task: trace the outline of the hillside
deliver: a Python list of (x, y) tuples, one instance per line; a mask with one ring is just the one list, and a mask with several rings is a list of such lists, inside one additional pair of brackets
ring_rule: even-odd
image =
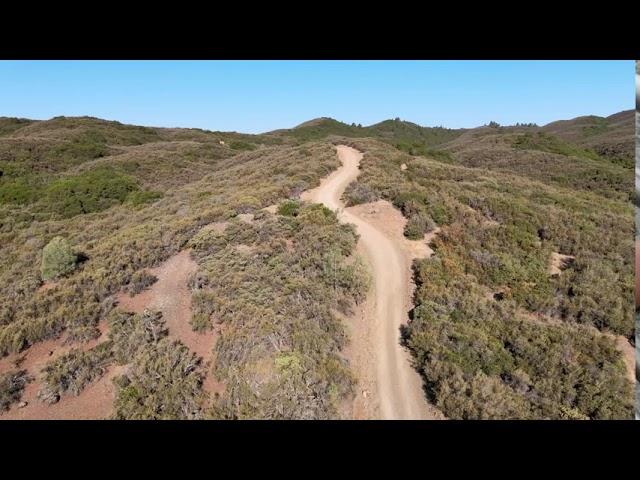
[[(79, 415), (119, 418), (346, 418), (361, 382), (349, 359), (350, 334), (343, 321), (360, 311), (370, 290), (368, 272), (357, 249), (358, 233), (329, 209), (299, 199), (339, 166), (334, 145), (347, 144), (364, 153), (358, 178), (344, 195), (351, 206), (386, 199), (406, 217), (405, 237), (417, 241), (441, 227), (431, 242), (436, 255), (414, 262), (416, 289), (411, 321), (403, 333), (432, 403), (450, 418), (630, 418), (633, 396), (618, 342), (633, 338), (633, 229), (632, 180), (628, 131), (634, 117), (622, 112), (602, 120), (590, 117), (538, 127), (483, 127), (467, 130), (425, 127), (395, 119), (364, 127), (323, 118), (260, 135), (192, 129), (141, 127), (88, 117), (39, 120), (0, 118), (0, 297), (0, 412), (0, 418), (75, 418)], [(571, 256), (556, 274), (549, 274), (549, 264), (559, 255)], [(177, 298), (165, 291), (174, 284)]]
[[(408, 219), (404, 235), (419, 239), (439, 226), (440, 230), (431, 243), (435, 256), (414, 263), (416, 289), (412, 319), (402, 335), (423, 376), (430, 400), (450, 418), (631, 418), (633, 396), (621, 353), (617, 349), (613, 334), (623, 346), (633, 339), (633, 241), (629, 233), (633, 228), (632, 204), (627, 199), (609, 198), (586, 189), (552, 185), (502, 171), (453, 165), (422, 157), (410, 157), (374, 140), (351, 141), (351, 145), (365, 152), (360, 178), (345, 195), (353, 205), (381, 198), (391, 201)], [(574, 259), (553, 275), (548, 268), (555, 251)]]
[(449, 142), (439, 145), (438, 149), (448, 162), (469, 167), (478, 167), (511, 173), (549, 184), (590, 191), (612, 198), (627, 200), (633, 198), (633, 178), (629, 173), (634, 166), (633, 132), (633, 116), (626, 111), (601, 120), (607, 124), (605, 130), (597, 134), (586, 133), (598, 117), (582, 117), (577, 119), (552, 123), (542, 127), (482, 127), (470, 130)]
[(634, 156), (634, 148), (632, 140), (635, 136), (634, 121), (634, 110), (628, 110), (606, 117), (591, 116), (581, 117), (572, 120), (553, 122), (541, 128), (546, 133), (554, 135), (561, 139), (575, 144), (583, 148), (591, 150), (603, 157), (624, 162), (629, 165)]
[[(183, 130), (139, 129), (91, 119), (56, 119), (49, 129), (44, 121), (30, 135), (17, 129), (5, 139), (0, 214), (0, 291), (5, 300), (0, 307), (0, 354), (6, 356), (1, 371), (15, 378), (32, 361), (30, 345), (53, 342), (62, 353), (68, 344), (77, 350), (54, 360), (55, 375), (28, 371), (39, 392), (55, 391), (61, 405), (119, 367), (128, 371), (118, 382), (115, 416), (119, 418), (272, 417), (313, 417), (336, 416), (336, 403), (349, 392), (352, 380), (337, 353), (345, 338), (330, 308), (347, 309), (352, 299), (358, 298), (358, 273), (347, 265), (332, 274), (341, 279), (341, 289), (328, 289), (324, 264), (329, 255), (338, 266), (354, 247), (355, 237), (348, 228), (339, 227), (329, 212), (306, 207), (294, 217), (273, 215), (259, 210), (310, 187), (337, 165), (330, 145), (308, 144), (304, 147), (268, 146), (262, 137)], [(193, 326), (204, 332), (225, 330), (224, 336), (215, 346), (217, 379), (225, 382), (226, 392), (214, 405), (205, 398), (205, 379), (211, 376), (210, 365), (197, 364), (171, 380), (176, 386), (189, 384), (184, 403), (173, 399), (168, 408), (164, 384), (150, 383), (148, 367), (160, 372), (173, 361), (191, 362), (189, 350), (153, 318), (139, 314), (126, 318), (117, 306), (119, 292), (145, 292), (157, 280), (146, 271), (188, 248), (198, 262), (198, 289), (193, 290)], [(67, 239), (78, 259), (74, 271), (44, 284), (40, 270), (43, 248), (56, 235)], [(309, 388), (303, 379), (314, 378), (314, 400), (297, 413), (278, 404)], [(104, 129), (114, 129), (113, 135), (105, 133), (97, 154), (73, 140)], [(294, 285), (306, 291), (303, 302), (286, 294)], [(255, 404), (265, 380), (270, 392), (260, 406)], [(255, 221), (246, 222), (238, 219), (249, 212), (255, 214)], [(10, 194), (19, 188), (30, 189), (30, 196)], [(131, 402), (132, 388), (146, 403)], [(225, 270), (229, 272), (224, 284), (215, 285)], [(234, 275), (240, 285), (226, 292)], [(58, 155), (56, 147), (70, 145), (63, 155)], [(269, 370), (256, 370), (256, 365), (275, 366)], [(207, 227), (228, 224), (226, 231)], [(79, 357), (85, 347), (103, 339)], [(260, 374), (261, 381), (255, 384), (252, 376)], [(30, 149), (36, 140), (43, 148)], [(224, 358), (229, 358), (231, 368), (226, 368)], [(286, 311), (286, 324), (279, 321)], [(274, 306), (273, 297), (282, 299)]]
[(553, 122), (541, 127), (530, 125), (483, 127), (472, 129), (450, 129), (442, 127), (424, 127), (398, 118), (386, 120), (369, 126), (347, 124), (331, 118), (323, 117), (304, 122), (292, 129), (284, 129), (267, 133), (266, 135), (293, 137), (299, 141), (320, 140), (333, 136), (356, 138), (374, 138), (388, 143), (401, 150), (414, 155), (440, 156), (441, 160), (449, 158), (448, 154), (457, 152), (456, 147), (476, 142), (479, 137), (488, 142), (493, 141), (496, 135), (510, 139), (524, 149), (564, 155), (569, 156), (573, 155), (618, 163), (628, 167), (632, 165), (634, 154), (634, 139), (633, 110), (616, 113), (608, 117), (589, 116)]

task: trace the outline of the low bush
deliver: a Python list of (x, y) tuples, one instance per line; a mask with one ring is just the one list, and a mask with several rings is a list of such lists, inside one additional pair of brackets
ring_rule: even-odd
[(252, 151), (256, 149), (256, 145), (245, 141), (237, 140), (238, 141), (233, 141), (229, 144), (230, 148), (234, 150), (245, 151)]
[(125, 201), (135, 207), (136, 207), (155, 202), (157, 200), (163, 197), (163, 195), (161, 192), (153, 191), (133, 191), (128, 194)]
[(147, 344), (155, 344), (168, 335), (168, 331), (162, 318), (162, 313), (154, 311), (146, 311), (139, 315), (114, 310), (110, 316), (109, 322), (110, 326), (109, 336), (113, 346), (113, 351), (115, 359), (118, 364), (128, 364), (141, 351), (145, 348)]
[(350, 206), (377, 201), (379, 198), (375, 191), (368, 185), (356, 181), (351, 183), (346, 189), (344, 195), (348, 207)]
[(239, 214), (249, 213), (255, 211), (261, 207), (261, 203), (256, 197), (249, 195), (245, 195), (239, 199), (237, 208), (236, 209)]
[(44, 248), (42, 254), (41, 270), (42, 278), (47, 281), (56, 279), (68, 274), (76, 268), (77, 257), (73, 252), (67, 240), (59, 236), (53, 238)]
[(434, 230), (437, 226), (429, 214), (423, 212), (411, 214), (408, 219), (406, 226), (405, 224), (404, 235), (408, 238), (414, 240), (418, 240), (423, 238), (425, 234), (429, 233)]
[(117, 379), (118, 391), (114, 406), (114, 419), (158, 419), (195, 419), (202, 418), (202, 407), (204, 396), (202, 389), (203, 376), (200, 366), (200, 359), (190, 352), (188, 348), (178, 342), (163, 338), (154, 344), (153, 348), (143, 348), (133, 359), (126, 374)]
[(140, 270), (142, 271), (135, 272), (132, 276), (129, 284), (126, 288), (130, 296), (133, 296), (140, 293), (152, 285), (157, 282), (158, 278), (145, 270)]
[(40, 187), (38, 179), (32, 176), (21, 176), (21, 177), (10, 179), (0, 179), (0, 204), (6, 203), (9, 204), (26, 204), (31, 203), (39, 198), (40, 192)]
[(76, 319), (76, 321), (70, 324), (67, 331), (67, 342), (87, 342), (99, 338), (101, 333), (97, 326), (88, 322), (84, 319)]
[(547, 134), (543, 132), (536, 132), (535, 134), (527, 133), (515, 137), (514, 143), (514, 147), (518, 149), (529, 150), (538, 150), (568, 156), (576, 156), (590, 158), (596, 160), (602, 160), (594, 151), (581, 148), (564, 141), (552, 135)]
[(293, 200), (286, 200), (279, 204), (278, 208), (277, 213), (281, 215), (286, 216), (294, 217), (298, 215), (300, 208), (300, 202)]
[(208, 289), (198, 289), (192, 293), (192, 313), (191, 324), (194, 331), (202, 332), (212, 328), (212, 323), (211, 318), (216, 309), (216, 298), (213, 292), (207, 288)]
[(86, 352), (75, 349), (46, 365), (42, 372), (42, 387), (38, 394), (38, 398), (47, 403), (55, 403), (65, 394), (79, 395), (84, 388), (104, 375), (109, 364), (113, 361), (111, 343), (105, 342)]
[(25, 387), (32, 379), (28, 375), (26, 370), (21, 370), (19, 371), (11, 371), (0, 375), (0, 412), (9, 410), (12, 404), (19, 402)]

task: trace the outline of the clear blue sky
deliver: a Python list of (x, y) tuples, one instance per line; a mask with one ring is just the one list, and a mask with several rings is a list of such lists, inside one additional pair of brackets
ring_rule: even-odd
[(635, 65), (631, 61), (0, 61), (0, 115), (40, 119), (61, 115), (70, 116), (87, 115), (139, 125), (198, 128), (255, 133), (294, 126), (313, 117), (328, 116), (349, 123), (369, 124), (396, 117), (426, 126), (475, 127), (493, 120), (503, 124), (534, 122), (541, 124), (588, 114), (604, 116), (635, 107)]

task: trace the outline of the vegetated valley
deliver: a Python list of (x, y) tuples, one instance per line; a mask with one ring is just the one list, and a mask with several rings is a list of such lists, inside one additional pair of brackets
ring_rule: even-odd
[(0, 418), (233, 419), (312, 419), (353, 418), (353, 400), (363, 395), (359, 372), (351, 363), (352, 333), (345, 322), (372, 300), (372, 276), (365, 257), (358, 253), (358, 231), (327, 207), (299, 199), (341, 166), (335, 145), (349, 145), (363, 153), (359, 175), (342, 196), (348, 208), (383, 200), (397, 208), (405, 218), (404, 234), (407, 240), (428, 241), (435, 254), (413, 262), (415, 289), (408, 322), (397, 332), (424, 384), (424, 401), (451, 419), (544, 418), (590, 419), (631, 418), (633, 414), (634, 270), (633, 111), (606, 117), (585, 117), (546, 125), (486, 126), (468, 130), (423, 127), (397, 119), (366, 127), (320, 118), (291, 129), (256, 135), (187, 129), (137, 127), (93, 118), (55, 118), (44, 122), (0, 117)]

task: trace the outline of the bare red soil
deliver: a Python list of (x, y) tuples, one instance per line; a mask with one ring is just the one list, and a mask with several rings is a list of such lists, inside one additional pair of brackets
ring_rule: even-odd
[(25, 388), (20, 402), (27, 402), (26, 406), (20, 409), (15, 403), (10, 410), (0, 415), (0, 419), (21, 419), (25, 420), (36, 419), (104, 419), (110, 416), (115, 395), (115, 388), (112, 379), (121, 374), (125, 367), (115, 366), (110, 366), (105, 375), (85, 388), (78, 396), (70, 395), (63, 395), (57, 404), (49, 405), (44, 403), (37, 399), (37, 394), (41, 387), (40, 372), (45, 365), (75, 348), (80, 348), (85, 352), (107, 339), (108, 331), (106, 323), (102, 322), (98, 327), (101, 333), (100, 338), (81, 344), (68, 343), (65, 334), (59, 338), (41, 342), (18, 354), (12, 354), (0, 360), (0, 372), (5, 372), (17, 368), (26, 370), (33, 379)]
[(162, 311), (170, 336), (180, 341), (196, 354), (206, 361), (211, 359), (215, 337), (215, 333), (211, 331), (200, 333), (193, 331), (190, 321), (191, 317), (191, 292), (188, 286), (189, 277), (197, 271), (197, 263), (190, 257), (190, 250), (185, 250), (172, 257), (156, 268), (148, 271), (159, 279), (149, 289), (133, 297), (125, 293), (118, 294), (119, 309), (137, 313), (142, 313), (145, 309)]
[(26, 386), (21, 401), (29, 402), (25, 408), (19, 408), (14, 405), (12, 409), (1, 416), (0, 419), (30, 420), (35, 419), (51, 420), (56, 419), (76, 420), (93, 419), (107, 419), (111, 416), (116, 393), (116, 386), (111, 381), (117, 376), (122, 374), (127, 367), (113, 365), (107, 368), (107, 373), (97, 381), (88, 385), (78, 396), (70, 395), (63, 395), (58, 403), (49, 405), (37, 399), (36, 395), (40, 387), (40, 382), (32, 382)]

